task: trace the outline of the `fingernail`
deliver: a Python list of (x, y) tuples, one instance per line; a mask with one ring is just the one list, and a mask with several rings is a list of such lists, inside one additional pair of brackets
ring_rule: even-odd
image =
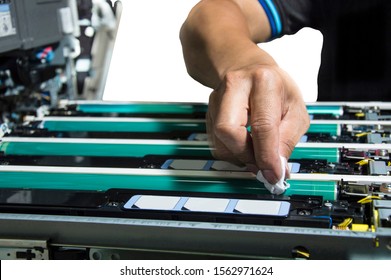
[(271, 170), (262, 170), (262, 174), (265, 179), (271, 184), (276, 184), (279, 180), (276, 176), (274, 172)]
[(290, 177), (290, 171), (288, 161), (285, 157), (281, 157), (282, 160), (284, 160), (285, 172), (285, 178), (283, 179), (289, 179)]

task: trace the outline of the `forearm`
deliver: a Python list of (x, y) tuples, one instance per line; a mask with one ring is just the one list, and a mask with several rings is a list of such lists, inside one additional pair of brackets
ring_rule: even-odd
[(274, 60), (257, 46), (256, 43), (267, 39), (270, 34), (270, 28), (261, 8), (256, 0), (251, 1), (229, 0), (203, 0), (193, 8), (182, 27), (180, 35), (183, 48), (184, 57), (189, 74), (195, 79), (207, 86), (215, 88), (219, 85), (226, 73), (244, 66), (254, 64), (263, 64), (267, 65), (274, 64)]

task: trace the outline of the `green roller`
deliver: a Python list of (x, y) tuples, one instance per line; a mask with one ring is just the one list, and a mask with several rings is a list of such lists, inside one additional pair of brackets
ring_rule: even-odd
[(308, 181), (292, 180), (288, 180), (291, 186), (286, 191), (284, 194), (289, 196), (294, 195), (318, 195), (323, 196), (323, 200), (337, 200), (337, 183), (330, 181)]
[[(160, 132), (181, 131), (204, 132), (206, 131), (206, 127), (205, 122), (183, 121), (164, 121), (156, 119), (149, 121), (98, 121), (90, 121), (87, 119), (84, 121), (75, 121), (71, 118), (67, 119), (52, 119), (48, 118), (42, 122), (42, 127), (52, 131), (95, 131), (118, 132)], [(330, 133), (330, 135), (336, 136), (340, 134), (340, 125), (336, 124), (311, 124), (308, 131), (314, 133)], [(251, 127), (248, 127), (248, 131), (251, 132)]]
[(104, 191), (112, 188), (131, 189), (178, 191), (214, 192), (223, 193), (268, 193), (261, 183), (254, 179), (244, 179), (200, 178), (185, 176), (168, 176), (146, 175), (106, 174), (96, 174), (52, 172), (0, 172), (0, 187), (13, 188), (67, 189), (88, 190), (99, 190)]
[[(328, 133), (333, 136), (337, 136), (340, 135), (340, 125), (338, 124), (315, 124), (311, 123), (309, 128), (307, 132), (312, 133)], [(247, 128), (247, 132), (248, 130), (251, 134), (251, 128), (249, 125)]]
[(179, 122), (168, 122), (155, 120), (151, 121), (103, 121), (90, 121), (54, 120), (47, 119), (42, 122), (43, 127), (51, 131), (87, 131), (91, 132), (95, 131), (116, 132), (161, 132), (182, 131), (203, 132), (207, 130), (204, 122), (187, 122), (183, 121)]
[(186, 104), (164, 103), (158, 104), (148, 103), (142, 104), (144, 103), (120, 103), (116, 104), (104, 103), (90, 103), (88, 104), (78, 104), (77, 110), (87, 113), (125, 113), (146, 114), (150, 114), (154, 113), (159, 114), (184, 114), (205, 113), (207, 110), (207, 105), (203, 104)]
[(311, 105), (307, 105), (307, 108), (308, 114), (312, 115), (317, 114), (331, 114), (337, 116), (342, 116), (344, 111), (342, 106), (323, 106)]
[(142, 157), (146, 155), (161, 155), (198, 156), (211, 157), (210, 149), (206, 144), (205, 146), (201, 145), (181, 144), (176, 143), (168, 144), (121, 144), (108, 142), (104, 143), (84, 142), (52, 142), (38, 141), (30, 142), (27, 140), (24, 142), (19, 141), (15, 142), (2, 142), (0, 145), (0, 151), (7, 155), (46, 155), (79, 156), (104, 156), (133, 157)]
[[(146, 114), (159, 113), (178, 114), (182, 114), (205, 113), (208, 107), (206, 104), (187, 104), (165, 103), (103, 103), (79, 103), (77, 106), (77, 110), (82, 112), (89, 113), (139, 113)], [(331, 114), (337, 116), (343, 115), (343, 106), (329, 106), (307, 105), (307, 110), (309, 114)]]
[(328, 133), (333, 136), (337, 136), (340, 135), (341, 131), (340, 126), (339, 124), (310, 124), (310, 126), (307, 132), (312, 133)]
[[(107, 174), (85, 173), (59, 172), (38, 172), (0, 171), (0, 187), (5, 188), (28, 188), (51, 189), (68, 189), (85, 190), (104, 191), (112, 188), (154, 190), (167, 191), (193, 191), (200, 192), (254, 194), (269, 194), (268, 190), (258, 181), (254, 178), (225, 178), (185, 176), (172, 176), (141, 174), (133, 175), (121, 174)], [(325, 200), (334, 200), (336, 196), (336, 186), (334, 182), (318, 182), (296, 181), (290, 181), (291, 187), (286, 191), (285, 195), (318, 195), (323, 196)]]
[(298, 159), (321, 159), (326, 160), (330, 162), (339, 162), (339, 152), (338, 148), (324, 148), (304, 147), (296, 147), (293, 151), (290, 158), (291, 160)]
[[(77, 104), (77, 110), (88, 113), (142, 113), (144, 114), (157, 113), (190, 114), (195, 113), (206, 113), (208, 105), (204, 104), (187, 104), (165, 103), (107, 103), (104, 102), (100, 103), (81, 103)], [(343, 115), (343, 106), (331, 106), (307, 105), (307, 110), (309, 114), (330, 114), (334, 115), (339, 116)]]
[[(28, 140), (32, 138), (19, 138), (17, 142), (4, 138), (0, 145), (0, 151), (7, 155), (52, 155), (75, 156), (105, 156), (134, 157), (142, 157), (146, 155), (200, 156), (207, 157), (212, 157), (210, 149), (206, 142), (177, 141), (161, 142), (126, 142), (104, 141), (96, 142), (92, 141), (76, 141), (79, 139), (65, 139), (69, 141), (49, 141), (34, 139), (34, 141)], [(324, 148), (302, 147), (296, 147), (291, 155), (290, 159), (324, 159), (330, 162), (339, 162), (339, 152), (338, 148)]]

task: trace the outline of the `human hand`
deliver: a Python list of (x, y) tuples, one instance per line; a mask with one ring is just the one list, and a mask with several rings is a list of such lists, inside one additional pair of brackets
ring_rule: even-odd
[[(213, 147), (213, 155), (217, 158), (248, 166), (252, 169), (261, 170), (264, 177), (271, 185), (277, 183), (283, 175), (281, 157), (288, 159), (300, 138), (307, 130), (309, 126), (309, 119), (304, 101), (297, 86), (287, 73), (277, 66), (252, 65), (228, 72), (220, 86), (210, 94), (209, 107), (206, 120), (209, 139)], [(246, 129), (250, 124), (251, 132)], [(285, 173), (289, 178), (289, 169)]]

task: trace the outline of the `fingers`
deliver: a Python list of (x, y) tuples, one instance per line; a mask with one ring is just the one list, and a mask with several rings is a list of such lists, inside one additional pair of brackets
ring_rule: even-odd
[(294, 82), (286, 73), (279, 69), (266, 68), (257, 72), (254, 84), (254, 91), (250, 98), (251, 106), (252, 110), (251, 117), (252, 132), (254, 151), (256, 162), (264, 177), (272, 184), (278, 182), (285, 173), (285, 178), (289, 178), (289, 169), (287, 163), (285, 172), (281, 170), (281, 156), (284, 160), (289, 158), (294, 148), (303, 134), (307, 131), (309, 124), (309, 120), (306, 107), (299, 90)]
[(215, 132), (213, 118), (210, 113), (211, 110), (208, 110), (206, 120), (206, 128), (208, 136), (208, 140), (210, 144), (212, 155), (216, 158), (223, 160), (229, 161), (233, 163), (238, 165), (242, 165), (243, 163), (237, 159), (233, 153), (225, 146), (223, 142), (219, 140), (216, 136), (214, 132)]
[(209, 108), (207, 116), (207, 126), (208, 134), (213, 145), (213, 155), (218, 158), (240, 164), (255, 163), (251, 135), (247, 129), (249, 105), (248, 103), (249, 93), (251, 89), (251, 83), (237, 73), (233, 75), (228, 75), (222, 87), (212, 93), (209, 100)]
[[(259, 67), (248, 72), (238, 71), (227, 75), (222, 87), (213, 92), (210, 97), (207, 119), (207, 127), (209, 138), (214, 148), (213, 155), (218, 158), (236, 163), (246, 164), (248, 166), (253, 166), (262, 171), (263, 176), (269, 183), (274, 184), (280, 180), (284, 174), (289, 177), (289, 168), (284, 172), (281, 168), (283, 158), (288, 159), (300, 138), (308, 129), (309, 123), (307, 111), (299, 91), (293, 81), (282, 72), (272, 67)], [(251, 124), (251, 135), (246, 128)]]

